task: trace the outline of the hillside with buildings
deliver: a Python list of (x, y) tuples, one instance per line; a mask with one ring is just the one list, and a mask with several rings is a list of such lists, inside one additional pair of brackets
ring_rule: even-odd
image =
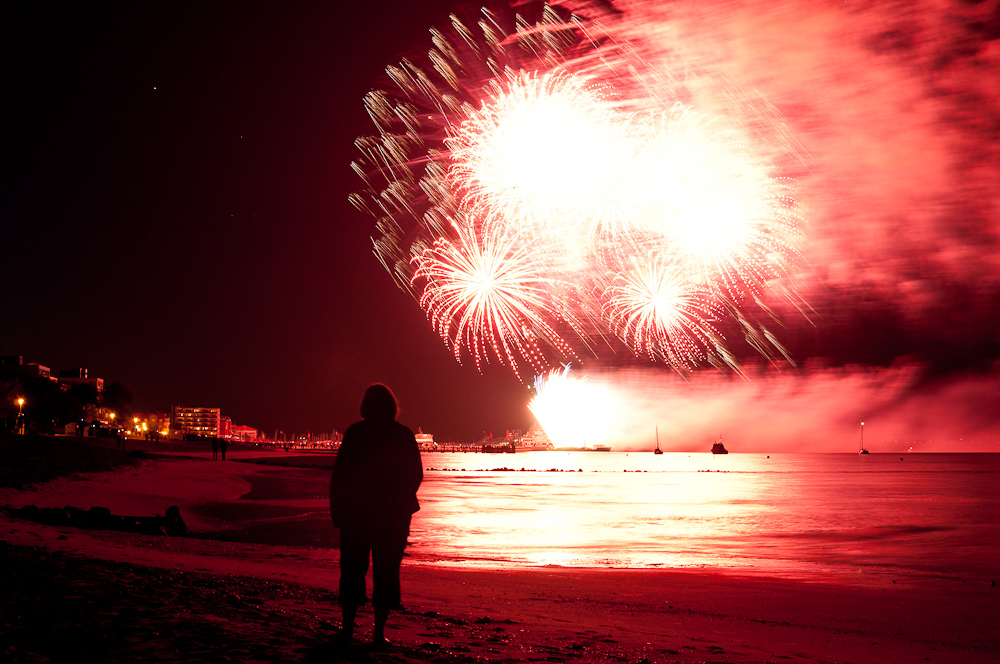
[(271, 435), (252, 426), (237, 424), (218, 407), (174, 405), (166, 412), (136, 412), (131, 409), (132, 394), (123, 384), (91, 375), (87, 368), (77, 367), (55, 371), (39, 362), (25, 362), (20, 355), (0, 356), (0, 431), (8, 433), (142, 438), (148, 440), (190, 440), (220, 438), (235, 442), (278, 445), (300, 448), (331, 448), (339, 444), (340, 434), (336, 432), (295, 434), (277, 430)]

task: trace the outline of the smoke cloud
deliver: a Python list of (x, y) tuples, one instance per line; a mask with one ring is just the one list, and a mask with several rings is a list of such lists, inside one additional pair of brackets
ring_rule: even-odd
[[(767, 372), (747, 370), (749, 380), (705, 371), (687, 381), (652, 370), (584, 370), (593, 384), (616, 384), (621, 398), (617, 429), (611, 437), (619, 449), (649, 449), (658, 419), (661, 446), (669, 450), (707, 450), (719, 434), (736, 451), (857, 451), (862, 420), (867, 447), (882, 451), (1000, 451), (1000, 375), (996, 369), (1000, 351), (1000, 76), (1000, 1), (970, 3), (933, 0), (876, 3), (764, 0), (751, 2), (672, 3), (631, 1), (583, 4), (580, 11), (602, 13), (615, 34), (641, 45), (641, 51), (658, 65), (672, 68), (692, 92), (691, 102), (713, 111), (735, 103), (758, 109), (762, 121), (781, 126), (787, 141), (774, 155), (775, 170), (795, 179), (806, 231), (799, 274), (773, 289), (765, 302), (777, 316), (768, 326), (796, 366), (774, 364)], [(744, 361), (755, 362), (753, 349), (729, 338)], [(720, 80), (733, 85), (743, 98), (720, 97)], [(792, 289), (809, 305), (798, 309), (782, 295)]]
[(865, 425), (865, 447), (876, 452), (1000, 452), (1000, 423), (995, 416), (1000, 406), (1000, 369), (987, 374), (957, 375), (930, 381), (924, 365), (902, 362), (887, 368), (857, 367), (822, 368), (814, 367), (799, 371), (762, 371), (744, 379), (704, 373), (687, 380), (652, 370), (634, 369), (587, 375), (586, 386), (597, 393), (615, 395), (603, 401), (603, 411), (591, 405), (576, 415), (581, 425), (593, 419), (605, 437), (601, 442), (611, 444), (616, 451), (653, 449), (654, 426), (658, 427), (660, 447), (667, 451), (709, 451), (712, 442), (720, 437), (733, 452), (858, 452), (862, 421)]

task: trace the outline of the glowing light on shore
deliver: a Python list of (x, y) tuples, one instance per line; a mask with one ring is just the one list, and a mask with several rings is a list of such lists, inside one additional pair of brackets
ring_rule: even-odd
[(546, 6), (533, 24), (518, 15), (508, 29), (488, 10), (475, 30), (453, 18), (450, 30), (432, 30), (434, 46), (425, 69), (408, 60), (387, 70), (398, 92), (373, 91), (365, 101), (378, 135), (357, 140), (363, 156), (353, 165), (367, 188), (351, 197), (355, 205), (378, 219), (375, 254), (402, 287), (412, 292), (457, 360), (472, 357), (478, 369), (495, 357), (521, 377), (585, 356), (628, 349), (683, 372), (704, 364), (736, 365), (718, 325), (726, 318), (768, 356), (778, 342), (770, 332), (752, 329), (748, 319), (772, 281), (784, 278), (797, 256), (795, 245), (801, 225), (790, 186), (755, 148), (766, 138), (759, 129), (751, 140), (734, 105), (732, 115), (701, 112), (678, 100), (686, 95), (667, 72), (655, 71), (643, 61), (637, 46), (595, 39), (586, 20)]
[(616, 393), (606, 387), (590, 383), (585, 376), (580, 378), (570, 375), (570, 364), (560, 369), (554, 369), (535, 378), (536, 396), (529, 402), (529, 408), (553, 443), (557, 446), (563, 445), (576, 446), (600, 444), (609, 439), (618, 406)]

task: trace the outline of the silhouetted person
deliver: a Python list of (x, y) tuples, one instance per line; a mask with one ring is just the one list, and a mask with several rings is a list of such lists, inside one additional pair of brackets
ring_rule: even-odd
[(221, 457), (221, 461), (226, 459), (226, 454), (228, 446), (228, 441), (224, 438), (220, 439), (217, 439), (220, 453)]
[(399, 570), (409, 531), (411, 515), (419, 509), (416, 493), (423, 475), (419, 449), (412, 431), (396, 421), (397, 403), (387, 386), (376, 384), (367, 388), (360, 409), (363, 420), (354, 424), (345, 431), (332, 473), (330, 503), (333, 525), (340, 528), (341, 572), (338, 595), (343, 614), (342, 639), (352, 639), (357, 610), (366, 600), (365, 578), (371, 556), (373, 572), (374, 645), (386, 645), (384, 630), (391, 609), (399, 608), (400, 598)]
[(216, 436), (211, 439), (212, 455), (213, 460), (218, 460), (219, 444), (220, 446), (219, 440)]

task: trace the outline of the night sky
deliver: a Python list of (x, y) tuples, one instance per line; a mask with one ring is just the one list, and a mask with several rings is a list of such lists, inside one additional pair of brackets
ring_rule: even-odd
[[(168, 411), (171, 405), (217, 406), (237, 424), (294, 432), (342, 430), (355, 419), (363, 387), (378, 380), (392, 387), (401, 402), (401, 421), (448, 441), (530, 424), (529, 391), (506, 367), (459, 366), (410, 296), (398, 289), (370, 251), (373, 223), (346, 200), (360, 185), (350, 168), (356, 136), (373, 131), (361, 100), (371, 88), (386, 86), (384, 67), (429, 47), (428, 27), (444, 24), (453, 2), (272, 3), (117, 3), (59, 8), (29, 2), (3, 13), (7, 93), (2, 192), (4, 303), (0, 327), (0, 353), (58, 368), (81, 367), (133, 390), (135, 411)], [(664, 414), (701, 435), (719, 425), (719, 403), (729, 404), (727, 423), (754, 431), (761, 448), (789, 429), (760, 414), (772, 407), (811, 426), (853, 432), (873, 394), (892, 394), (879, 404), (885, 418), (912, 435), (898, 415), (936, 404), (957, 419), (974, 412), (976, 421), (948, 429), (955, 439), (973, 434), (978, 446), (945, 449), (1000, 449), (997, 306), (1000, 302), (1000, 2), (975, 3), (745, 3), (616, 3), (622, 37), (686, 48), (691, 61), (713, 67), (774, 103), (800, 146), (799, 198), (808, 223), (798, 286), (814, 309), (809, 319), (783, 312), (781, 339), (800, 367), (759, 376), (755, 384), (710, 373), (679, 384), (665, 368), (643, 373), (649, 401), (687, 410)], [(816, 389), (844, 397), (821, 415), (806, 395)], [(610, 375), (635, 362), (626, 357), (596, 367)]]

